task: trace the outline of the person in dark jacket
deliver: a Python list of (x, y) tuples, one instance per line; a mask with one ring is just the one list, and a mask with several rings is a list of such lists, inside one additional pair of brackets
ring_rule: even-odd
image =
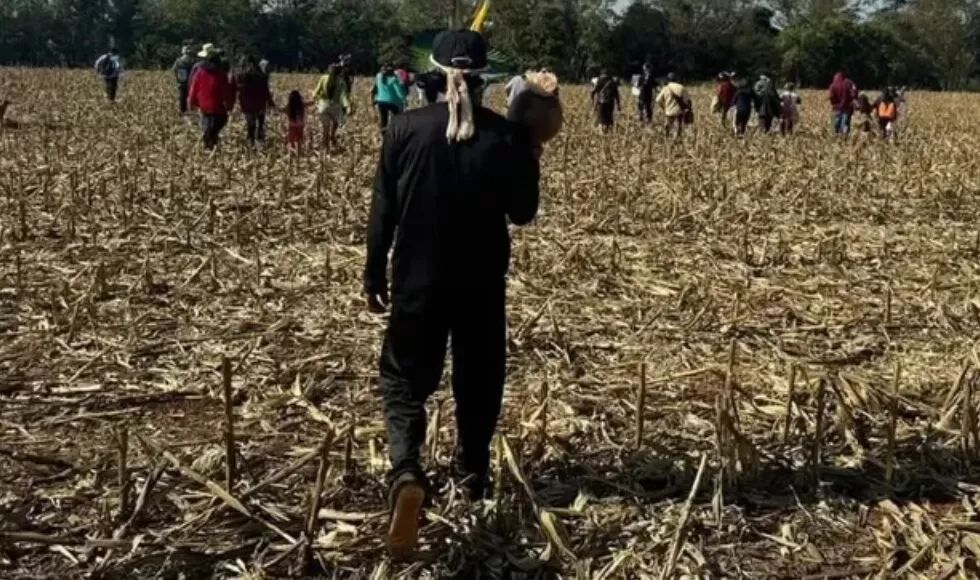
[(192, 78), (188, 101), (189, 107), (200, 111), (204, 147), (211, 151), (218, 145), (221, 132), (228, 122), (228, 114), (234, 105), (235, 97), (235, 86), (231, 84), (225, 71), (219, 53), (212, 48), (211, 52), (203, 51), (198, 54), (204, 61)]
[(781, 116), (781, 105), (779, 95), (774, 83), (767, 75), (761, 75), (755, 86), (754, 90), (756, 95), (756, 108), (759, 121), (759, 129), (765, 134), (771, 133), (773, 127), (773, 121)]
[(653, 118), (653, 109), (654, 101), (657, 91), (657, 82), (652, 71), (652, 66), (648, 63), (643, 64), (643, 71), (638, 80), (638, 90), (637, 103), (640, 122), (646, 125), (652, 124)]
[(193, 55), (191, 48), (188, 46), (183, 46), (181, 55), (175, 62), (172, 68), (174, 72), (178, 88), (178, 93), (179, 109), (181, 114), (186, 114), (188, 106), (187, 102), (189, 94), (191, 76), (197, 60)]
[(247, 141), (249, 145), (265, 141), (265, 130), (266, 114), (269, 109), (275, 110), (276, 106), (270, 89), (268, 76), (260, 70), (257, 59), (251, 56), (242, 57), (239, 71), (234, 80), (235, 89), (238, 95), (239, 106), (245, 118)]
[(591, 94), (591, 98), (596, 116), (596, 124), (604, 134), (609, 132), (614, 124), (614, 115), (616, 111), (621, 111), (621, 103), (618, 80), (609, 74), (608, 70), (603, 70), (597, 80)]
[[(474, 499), (486, 494), (491, 442), (501, 408), (505, 373), (506, 329), (505, 292), (510, 253), (508, 222), (524, 226), (536, 216), (539, 199), (538, 146), (530, 141), (527, 131), (480, 104), (481, 70), (488, 66), (484, 38), (468, 29), (442, 32), (433, 43), (432, 60), (438, 64), (439, 87), (431, 76), (425, 85), (440, 92), (440, 102), (392, 118), (384, 139), (370, 211), (364, 284), (369, 311), (383, 313), (389, 303), (391, 312), (380, 361), (380, 391), (390, 450), (391, 516), (387, 543), (393, 559), (409, 557), (417, 544), (419, 520), (428, 485), (419, 459), (426, 432), (426, 401), (440, 384), (448, 340), (451, 335), (453, 367), (452, 387), (456, 405), (459, 451), (455, 469)], [(388, 250), (394, 244), (390, 302), (387, 279)]]
[(746, 135), (747, 129), (757, 97), (751, 85), (745, 79), (741, 79), (735, 84), (736, 90), (732, 98), (732, 106), (735, 110), (734, 125), (735, 136), (741, 138)]

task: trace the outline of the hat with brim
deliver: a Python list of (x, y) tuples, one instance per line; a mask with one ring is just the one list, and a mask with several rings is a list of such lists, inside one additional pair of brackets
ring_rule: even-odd
[(208, 58), (217, 54), (217, 49), (213, 43), (207, 43), (203, 45), (203, 46), (201, 51), (196, 55), (202, 58)]
[(481, 71), (487, 68), (487, 47), (482, 35), (474, 31), (464, 29), (444, 31), (435, 38), (431, 58), (432, 62), (442, 68), (466, 71)]

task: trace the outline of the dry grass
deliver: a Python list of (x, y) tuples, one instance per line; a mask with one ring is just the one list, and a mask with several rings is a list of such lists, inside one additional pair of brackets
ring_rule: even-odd
[[(240, 119), (232, 122), (219, 156), (202, 155), (194, 126), (177, 118), (169, 75), (134, 73), (123, 80), (119, 106), (109, 109), (88, 72), (3, 70), (4, 92), (14, 103), (6, 117), (18, 123), (0, 138), (0, 572), (3, 578), (208, 578), (276, 578), (320, 571), (330, 578), (976, 578), (980, 553), (976, 467), (980, 321), (977, 156), (980, 137), (965, 120), (980, 109), (970, 96), (915, 94), (908, 129), (895, 146), (830, 142), (823, 95), (808, 93), (801, 135), (736, 143), (707, 117), (676, 147), (627, 124), (603, 140), (588, 127), (584, 89), (565, 88), (569, 122), (544, 157), (542, 211), (536, 225), (516, 232), (510, 308), (510, 377), (495, 466), (499, 484), (494, 503), (468, 507), (447, 483), (430, 514), (421, 563), (394, 567), (383, 559), (385, 444), (373, 376), (383, 320), (365, 314), (359, 296), (366, 212), (379, 138), (366, 109), (366, 82), (358, 86), (360, 108), (338, 156), (289, 158), (279, 144), (285, 121), (274, 118), (266, 154), (246, 155)], [(455, 424), (447, 390), (431, 406), (440, 414), (427, 451), (438, 481), (446, 484)], [(237, 469), (225, 473), (223, 358), (229, 360)], [(277, 94), (312, 86), (313, 78), (278, 75)], [(637, 419), (642, 367), (644, 371), (643, 421)]]

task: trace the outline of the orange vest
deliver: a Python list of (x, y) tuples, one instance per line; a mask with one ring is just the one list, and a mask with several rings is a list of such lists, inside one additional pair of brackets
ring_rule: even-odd
[(893, 102), (882, 102), (878, 108), (878, 117), (882, 119), (889, 120), (893, 120), (896, 118), (897, 112), (896, 104)]

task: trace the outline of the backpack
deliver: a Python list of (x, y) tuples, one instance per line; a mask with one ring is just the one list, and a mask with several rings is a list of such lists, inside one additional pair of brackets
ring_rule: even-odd
[(883, 102), (879, 104), (878, 111), (878, 117), (882, 119), (889, 120), (895, 120), (897, 111), (895, 102)]
[(175, 71), (177, 82), (183, 84), (188, 83), (193, 64), (188, 60), (183, 60), (176, 62)]
[(611, 78), (607, 78), (604, 85), (599, 89), (598, 96), (598, 102), (601, 104), (606, 104), (614, 102), (615, 99), (616, 85), (615, 81)]
[(107, 55), (100, 61), (99, 70), (100, 75), (106, 78), (110, 78), (115, 75), (118, 68), (117, 62), (115, 60), (112, 56)]
[(682, 119), (685, 124), (693, 124), (694, 120), (694, 113), (691, 101), (678, 95), (668, 88), (667, 90), (672, 100), (676, 103), (680, 110)]

